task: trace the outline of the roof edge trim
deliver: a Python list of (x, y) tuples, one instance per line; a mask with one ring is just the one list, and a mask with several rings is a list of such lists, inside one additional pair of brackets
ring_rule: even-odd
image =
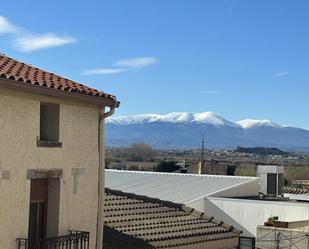
[(204, 177), (223, 178), (230, 178), (245, 179), (249, 181), (251, 180), (255, 180), (259, 179), (259, 177), (245, 176), (240, 176), (226, 175), (222, 175), (204, 174), (183, 173), (167, 172), (162, 172), (146, 171), (142, 171), (126, 170), (108, 169), (106, 169), (106, 171), (120, 173), (142, 174), (162, 175), (179, 176), (183, 176), (200, 177)]
[(0, 81), (0, 87), (8, 88), (14, 90), (43, 95), (51, 97), (61, 98), (73, 101), (81, 102), (101, 106), (113, 107), (118, 108), (120, 104), (116, 99), (100, 98), (88, 95), (82, 95), (78, 93), (72, 92), (68, 92), (60, 91), (56, 89), (48, 88), (37, 85), (36, 85), (21, 83), (17, 81), (9, 79), (1, 78)]

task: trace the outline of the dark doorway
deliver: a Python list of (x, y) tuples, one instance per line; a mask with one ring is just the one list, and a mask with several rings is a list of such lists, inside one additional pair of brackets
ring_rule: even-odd
[(48, 189), (48, 179), (31, 179), (30, 196), (30, 200), (29, 223), (28, 233), (29, 245), (29, 249), (37, 248), (37, 241), (42, 240), (46, 238), (46, 223), (47, 211)]

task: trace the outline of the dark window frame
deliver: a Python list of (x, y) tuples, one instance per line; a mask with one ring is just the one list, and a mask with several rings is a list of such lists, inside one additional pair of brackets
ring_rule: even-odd
[[(62, 142), (59, 141), (60, 137), (60, 105), (58, 104), (42, 102), (40, 104), (40, 134), (38, 138), (37, 136), (37, 147), (62, 147)], [(53, 117), (47, 116), (49, 115), (53, 115), (57, 118), (56, 121), (49, 119), (52, 119)], [(43, 114), (44, 115), (46, 115), (44, 120)]]

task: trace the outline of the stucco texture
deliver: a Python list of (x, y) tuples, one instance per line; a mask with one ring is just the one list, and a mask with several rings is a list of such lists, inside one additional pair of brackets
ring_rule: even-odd
[[(67, 234), (68, 229), (90, 231), (90, 249), (94, 248), (96, 234), (98, 195), (98, 168), (99, 164), (98, 145), (98, 129), (99, 107), (70, 102), (59, 99), (36, 95), (27, 94), (0, 88), (0, 171), (5, 171), (10, 171), (10, 179), (1, 179), (1, 172), (0, 173), (0, 249), (16, 249), (16, 237), (27, 238), (29, 213), (30, 181), (27, 177), (27, 169), (63, 169), (63, 176), (60, 181), (59, 235)], [(47, 148), (37, 147), (36, 139), (39, 135), (40, 121), (40, 101), (60, 104), (60, 140), (63, 144), (61, 148)], [(78, 177), (77, 194), (73, 196), (73, 177), (71, 173), (71, 168), (85, 168), (85, 174)]]

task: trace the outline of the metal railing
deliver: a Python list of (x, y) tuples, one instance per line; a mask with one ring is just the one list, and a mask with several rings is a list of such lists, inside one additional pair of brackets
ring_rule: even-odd
[(70, 230), (68, 235), (60, 236), (55, 237), (51, 238), (37, 240), (35, 241), (23, 238), (17, 238), (17, 249), (89, 249), (89, 240), (90, 234), (89, 232), (77, 231)]

